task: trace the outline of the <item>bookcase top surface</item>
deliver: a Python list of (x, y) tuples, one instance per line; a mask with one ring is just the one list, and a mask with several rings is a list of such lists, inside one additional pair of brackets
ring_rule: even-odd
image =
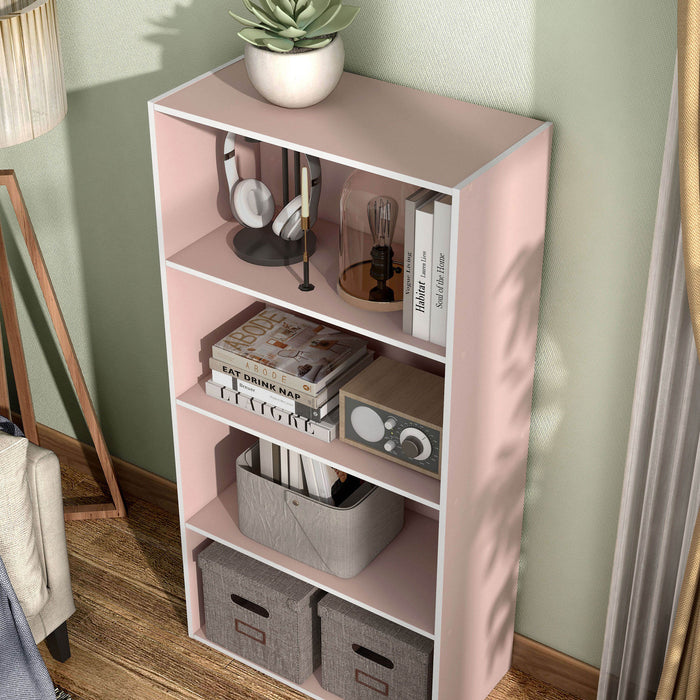
[(303, 109), (285, 109), (266, 102), (254, 89), (248, 78), (243, 60), (238, 60), (177, 89), (154, 102), (155, 109), (218, 128), (231, 130), (304, 152), (391, 176), (447, 189), (458, 188), (465, 180), (542, 126), (541, 121), (451, 99), (345, 72), (336, 90), (320, 104)]

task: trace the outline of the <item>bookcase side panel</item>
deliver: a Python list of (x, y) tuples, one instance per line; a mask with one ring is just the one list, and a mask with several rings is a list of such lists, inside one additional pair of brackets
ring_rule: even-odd
[(217, 149), (223, 147), (223, 134), (211, 128), (155, 111), (154, 118), (156, 157), (160, 195), (161, 221), (164, 243), (164, 253), (167, 258), (223, 223), (231, 214), (227, 211), (225, 180)]
[(181, 533), (183, 540), (183, 548), (185, 555), (184, 570), (187, 598), (188, 632), (190, 637), (204, 625), (204, 607), (202, 591), (202, 581), (201, 572), (197, 565), (197, 558), (200, 552), (208, 546), (211, 541), (203, 535), (188, 530)]
[(440, 699), (482, 700), (509, 668), (511, 661), (533, 378), (545, 225), (551, 127), (546, 127), (468, 184), (459, 193), (459, 235), (454, 250), (451, 320), (453, 341), (446, 372), (446, 444), (448, 465), (442, 481), (441, 559), (443, 576), (438, 614), (439, 666), (437, 677)]

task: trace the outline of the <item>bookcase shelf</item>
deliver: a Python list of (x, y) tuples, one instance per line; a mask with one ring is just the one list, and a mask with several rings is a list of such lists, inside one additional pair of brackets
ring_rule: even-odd
[(237, 258), (232, 252), (231, 241), (240, 226), (231, 222), (224, 224), (168, 258), (166, 265), (171, 267), (290, 310), (312, 316), (321, 321), (366, 336), (444, 364), (445, 360), (445, 348), (413, 337), (403, 332), (401, 312), (378, 314), (356, 308), (342, 301), (335, 291), (338, 277), (338, 230), (334, 225), (320, 219), (314, 227), (318, 240), (317, 251), (310, 260), (311, 278), (316, 288), (315, 294), (304, 293), (297, 288), (303, 276), (301, 263), (288, 267), (266, 268), (264, 276), (260, 274), (260, 269)]
[(381, 458), (337, 440), (329, 444), (313, 437), (302, 434), (290, 428), (244, 410), (231, 404), (207, 395), (202, 382), (193, 386), (177, 398), (178, 405), (239, 429), (308, 455), (348, 473), (356, 475), (431, 508), (439, 509), (440, 486), (438, 481), (431, 477), (402, 467), (395, 463)]
[(434, 520), (406, 508), (406, 521), (402, 532), (370, 565), (352, 579), (342, 579), (313, 568), (255, 542), (242, 534), (238, 528), (237, 486), (235, 482), (187, 521), (185, 527), (238, 550), (372, 611), (428, 637), (434, 638), (435, 595), (438, 523)]
[[(551, 144), (551, 124), (345, 73), (334, 93), (321, 104), (301, 110), (286, 110), (264, 102), (249, 84), (243, 60), (238, 59), (149, 102), (150, 123), (189, 635), (231, 657), (249, 663), (206, 639), (201, 576), (196, 556), (215, 540), (434, 639), (432, 700), (483, 700), (510, 666), (512, 647)], [(366, 337), (375, 353), (445, 376), (440, 481), (337, 440), (329, 444), (205, 394), (211, 345), (258, 311), (266, 302)], [(328, 575), (250, 540), (238, 530), (235, 459), (260, 437), (309, 455), (406, 497), (405, 528), (358, 576), (346, 580)], [(373, 313), (350, 306), (338, 297), (338, 214), (342, 184), (355, 168), (452, 196), (447, 345), (443, 348), (403, 333), (402, 313)], [(300, 293), (301, 265), (265, 269), (240, 261), (230, 247), (237, 228), (232, 219), (220, 153), (227, 131), (259, 140), (258, 175), (278, 194), (280, 147), (322, 158), (323, 184), (320, 219), (314, 227), (319, 246), (311, 259), (312, 293)], [(278, 679), (318, 700), (340, 700), (321, 688), (319, 671), (300, 686)], [(252, 172), (242, 139), (241, 170)]]

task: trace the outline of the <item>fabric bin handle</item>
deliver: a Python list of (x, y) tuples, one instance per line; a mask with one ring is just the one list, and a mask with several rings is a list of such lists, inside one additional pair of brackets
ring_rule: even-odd
[(266, 619), (270, 617), (269, 611), (265, 608), (241, 596), (234, 594), (230, 595), (232, 602), (257, 615)]
[(390, 670), (394, 668), (394, 663), (389, 659), (365, 647), (356, 644), (352, 644), (352, 648), (355, 653), (364, 658), (380, 665)]

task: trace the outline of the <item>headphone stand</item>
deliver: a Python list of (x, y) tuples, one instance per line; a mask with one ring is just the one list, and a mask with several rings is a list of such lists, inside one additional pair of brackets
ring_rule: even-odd
[[(287, 266), (302, 262), (304, 257), (304, 238), (294, 241), (285, 241), (272, 231), (272, 225), (256, 229), (246, 227), (237, 232), (233, 238), (231, 245), (237, 256), (246, 262), (262, 266)], [(316, 244), (316, 238), (312, 231), (308, 231), (307, 240), (308, 255), (311, 256), (315, 252)]]

